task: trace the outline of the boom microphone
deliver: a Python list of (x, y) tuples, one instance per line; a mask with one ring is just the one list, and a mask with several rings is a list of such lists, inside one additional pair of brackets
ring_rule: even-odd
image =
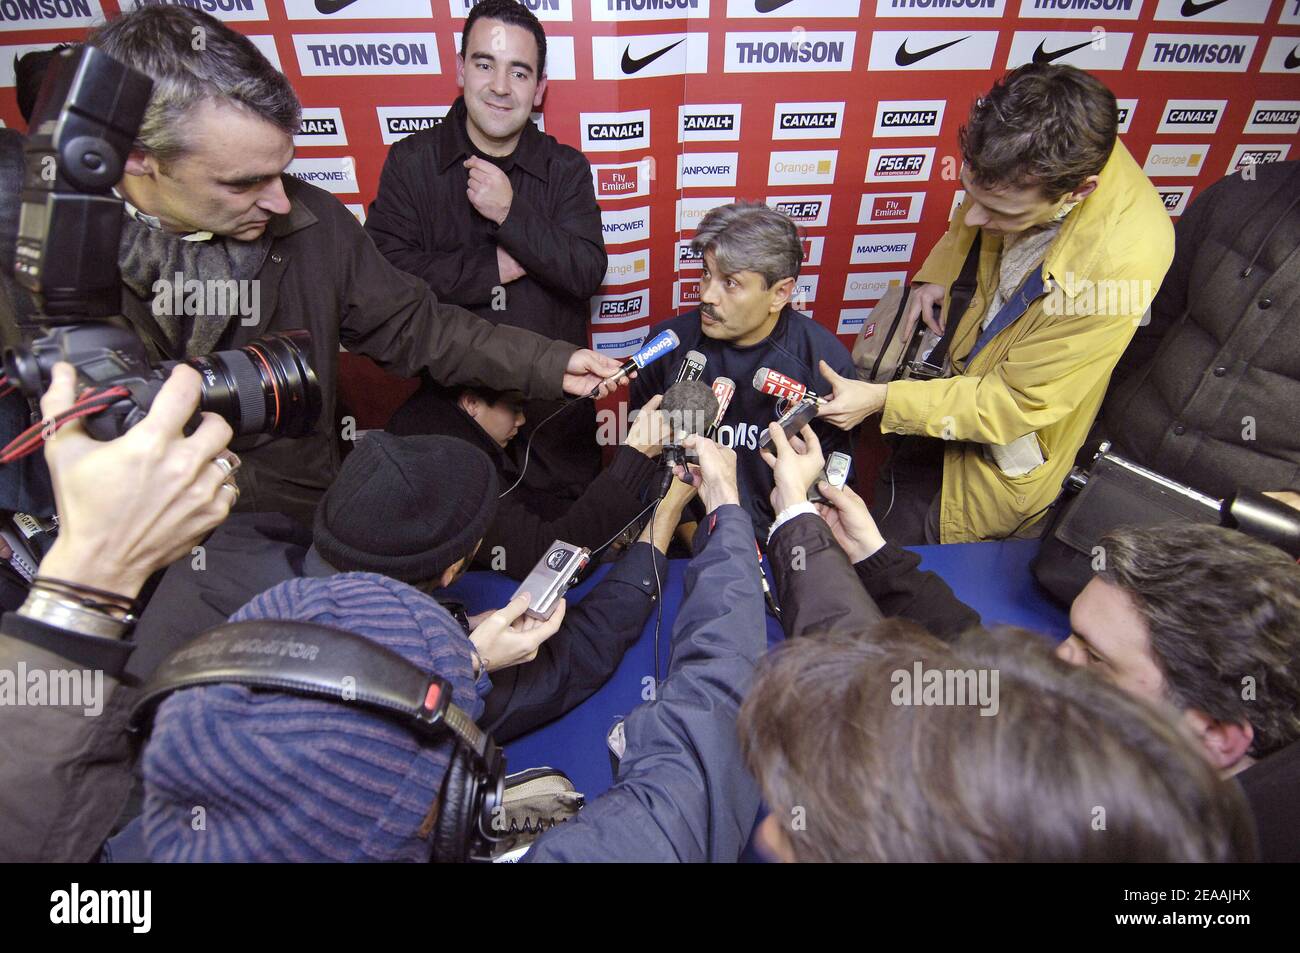
[(718, 401), (718, 413), (705, 435), (712, 439), (723, 419), (736, 391), (736, 386), (733, 380), (727, 377), (720, 377), (714, 380), (712, 387), (713, 394)]
[[(627, 360), (617, 373), (605, 379), (602, 384), (620, 380), (637, 370), (641, 369), (679, 346), (680, 340), (677, 334), (671, 330), (665, 330), (647, 342)], [(588, 396), (594, 396), (599, 389), (599, 387), (593, 389)]]
[(700, 380), (703, 376), (707, 362), (706, 357), (698, 351), (691, 349), (686, 355), (679, 369), (674, 383), (679, 383), (683, 381), (693, 381)]
[(819, 404), (826, 404), (826, 399), (815, 394), (800, 382), (768, 367), (759, 367), (753, 379), (753, 387), (760, 392), (793, 402), (810, 401)]

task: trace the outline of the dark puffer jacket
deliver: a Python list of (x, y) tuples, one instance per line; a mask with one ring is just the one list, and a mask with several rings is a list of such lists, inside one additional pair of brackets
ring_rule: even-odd
[(1253, 166), (1253, 180), (1237, 174), (1217, 182), (1194, 201), (1177, 225), (1174, 262), (1153, 304), (1150, 325), (1140, 328), (1119, 366), (1103, 408), (1100, 430), (1120, 453), (1167, 476), (1216, 496), (1225, 496), (1238, 487), (1267, 491), (1300, 486), (1300, 161)]

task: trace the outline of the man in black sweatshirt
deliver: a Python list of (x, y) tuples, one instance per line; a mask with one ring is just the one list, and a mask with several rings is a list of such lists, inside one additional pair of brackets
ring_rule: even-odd
[[(638, 407), (673, 384), (685, 353), (697, 349), (707, 360), (705, 382), (728, 376), (736, 385), (735, 394), (716, 434), (717, 443), (735, 450), (741, 502), (750, 515), (758, 538), (765, 541), (773, 515), (769, 501), (773, 478), (758, 453), (759, 436), (777, 416), (778, 399), (751, 386), (758, 368), (767, 367), (807, 386), (817, 394), (830, 393), (830, 386), (817, 368), (823, 359), (839, 374), (852, 377), (856, 374), (850, 353), (834, 334), (791, 306), (804, 254), (797, 229), (787, 217), (759, 203), (739, 203), (715, 208), (702, 220), (691, 246), (703, 259), (699, 308), (652, 327), (650, 336), (672, 329), (681, 340), (671, 359), (654, 362), (640, 371), (629, 392), (632, 407)], [(827, 451), (851, 452), (851, 435), (830, 425), (815, 425)]]

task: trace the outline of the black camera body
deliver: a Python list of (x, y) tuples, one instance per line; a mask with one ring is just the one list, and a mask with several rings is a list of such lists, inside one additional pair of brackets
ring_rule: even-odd
[[(84, 46), (58, 54), (51, 65), (33, 113), (32, 132), (25, 148), (26, 167), (14, 270), (16, 281), (34, 295), (44, 333), (25, 346), (9, 349), (3, 358), (6, 377), (33, 403), (48, 388), (54, 363), (65, 360), (76, 368), (80, 389), (120, 387), (126, 392), (107, 408), (84, 419), (86, 430), (97, 439), (110, 441), (144, 418), (176, 361), (151, 364), (146, 346), (120, 313), (121, 283), (117, 264), (124, 203), (112, 190), (121, 177), (152, 92), (152, 80), (94, 47)], [(315, 428), (322, 404), (319, 384), (306, 356), (310, 349), (310, 333), (297, 330), (266, 335), (242, 348), (187, 360), (203, 377), (201, 409), (216, 412), (228, 420), (237, 435), (304, 436)]]

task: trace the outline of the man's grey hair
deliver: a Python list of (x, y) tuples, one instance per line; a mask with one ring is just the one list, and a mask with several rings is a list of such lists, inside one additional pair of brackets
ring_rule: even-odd
[(788, 217), (765, 205), (754, 202), (741, 202), (714, 208), (703, 219), (690, 246), (696, 254), (712, 253), (722, 274), (727, 275), (746, 271), (755, 272), (763, 277), (768, 288), (785, 278), (797, 278), (801, 269), (803, 251), (797, 227)]
[(287, 79), (266, 59), (251, 40), (209, 15), (188, 7), (150, 5), (142, 0), (136, 0), (135, 9), (118, 17), (91, 33), (87, 41), (121, 62), (149, 76), (154, 82), (153, 94), (138, 133), (134, 147), (157, 158), (163, 165), (189, 152), (187, 123), (192, 110), (205, 101), (226, 101), (259, 116), (287, 134), (295, 135), (300, 128), (301, 104)]

